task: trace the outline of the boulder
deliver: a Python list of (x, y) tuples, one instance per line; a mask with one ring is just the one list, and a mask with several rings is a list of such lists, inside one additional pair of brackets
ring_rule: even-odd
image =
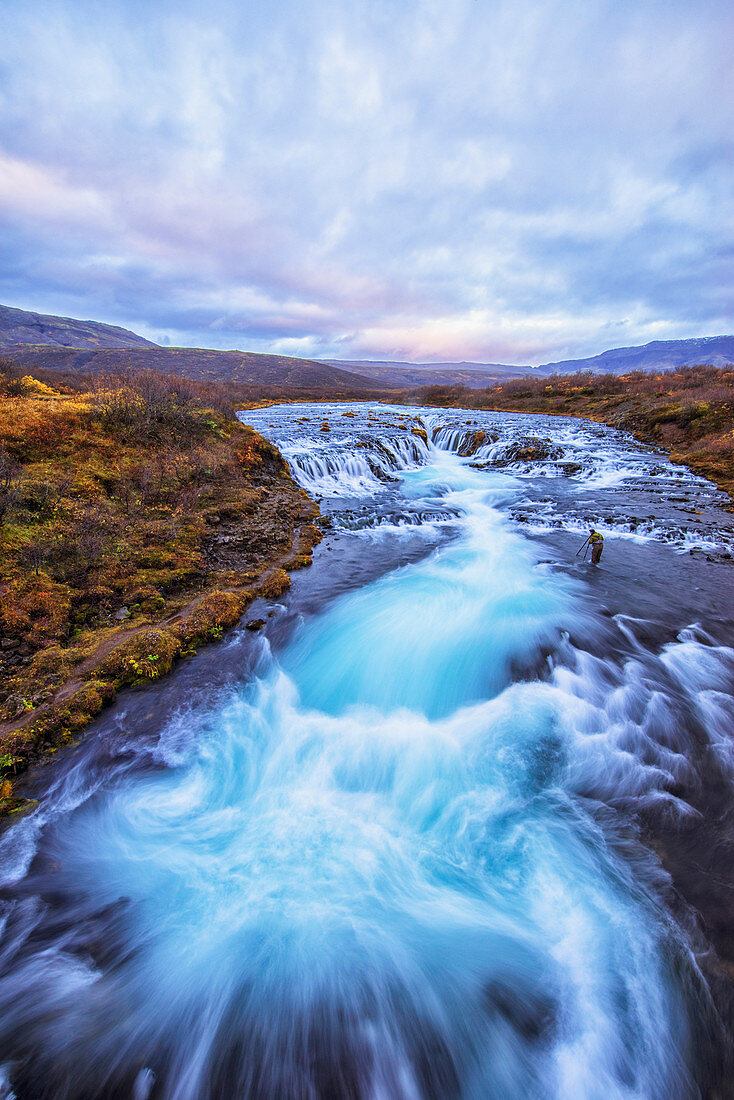
[(470, 457), (482, 446), (486, 439), (486, 434), (481, 430), (477, 430), (469, 435), (464, 441), (458, 453), (463, 457)]
[(554, 445), (550, 439), (546, 439), (534, 437), (526, 437), (513, 442), (502, 455), (497, 457), (493, 464), (499, 467), (517, 463), (535, 463), (563, 459), (563, 449)]

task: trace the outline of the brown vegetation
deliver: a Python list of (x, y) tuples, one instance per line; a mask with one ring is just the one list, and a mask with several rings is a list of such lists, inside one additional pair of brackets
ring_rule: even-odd
[(629, 431), (642, 441), (659, 445), (669, 451), (673, 461), (685, 464), (734, 496), (734, 367), (698, 366), (657, 373), (635, 372), (625, 375), (597, 375), (587, 372), (572, 375), (517, 379), (480, 390), (457, 386), (433, 386), (410, 392), (405, 399), (411, 403), (488, 410), (498, 410), (584, 417)]
[[(291, 481), (286, 463), (275, 448), (236, 419), (230, 406), (209, 386), (148, 371), (95, 379), (91, 392), (77, 393), (74, 380), (59, 380), (68, 392), (62, 394), (43, 381), (0, 370), (0, 809), (13, 810), (12, 780), (28, 763), (68, 741), (124, 685), (159, 678), (181, 656), (236, 624), (254, 597), (276, 598), (289, 584), (288, 573), (272, 564), (281, 561), (290, 569), (306, 564), (321, 533), (309, 523), (317, 509)], [(294, 533), (300, 525), (304, 529), (294, 546)]]

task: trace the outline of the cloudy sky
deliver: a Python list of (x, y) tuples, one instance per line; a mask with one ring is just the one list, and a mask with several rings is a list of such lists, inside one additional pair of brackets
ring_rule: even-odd
[(5, 0), (0, 9), (0, 302), (19, 307), (123, 324), (158, 341), (323, 357), (536, 363), (650, 340), (732, 333), (734, 229), (733, 6), (730, 0), (209, 0), (206, 4), (149, 0)]

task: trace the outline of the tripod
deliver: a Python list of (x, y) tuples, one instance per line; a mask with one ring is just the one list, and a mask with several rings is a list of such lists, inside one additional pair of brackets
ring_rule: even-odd
[(581, 547), (577, 550), (576, 555), (577, 557), (581, 553), (582, 549), (584, 551), (584, 555), (582, 560), (585, 561), (588, 550), (590, 543), (590, 536)]

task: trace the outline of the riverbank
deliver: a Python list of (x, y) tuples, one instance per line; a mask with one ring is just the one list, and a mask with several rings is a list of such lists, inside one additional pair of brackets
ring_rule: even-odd
[(254, 431), (242, 425), (226, 405), (212, 408), (211, 395), (193, 384), (146, 373), (110, 381), (93, 393), (63, 395), (32, 379), (4, 394), (0, 407), (0, 814), (12, 813), (26, 806), (14, 789), (24, 769), (73, 740), (123, 686), (155, 680), (167, 673), (176, 661), (237, 623), (255, 598), (277, 598), (290, 584), (289, 571), (310, 564), (310, 551), (322, 536), (314, 524), (318, 507), (296, 486), (279, 451)]
[(543, 378), (523, 378), (485, 389), (473, 390), (463, 387), (427, 387), (403, 396), (405, 403), (447, 407), (581, 417), (629, 432), (641, 442), (658, 446), (668, 453), (672, 462), (686, 465), (694, 472), (714, 482), (734, 500), (734, 367), (689, 367), (658, 373), (636, 372), (624, 376), (581, 374)]

